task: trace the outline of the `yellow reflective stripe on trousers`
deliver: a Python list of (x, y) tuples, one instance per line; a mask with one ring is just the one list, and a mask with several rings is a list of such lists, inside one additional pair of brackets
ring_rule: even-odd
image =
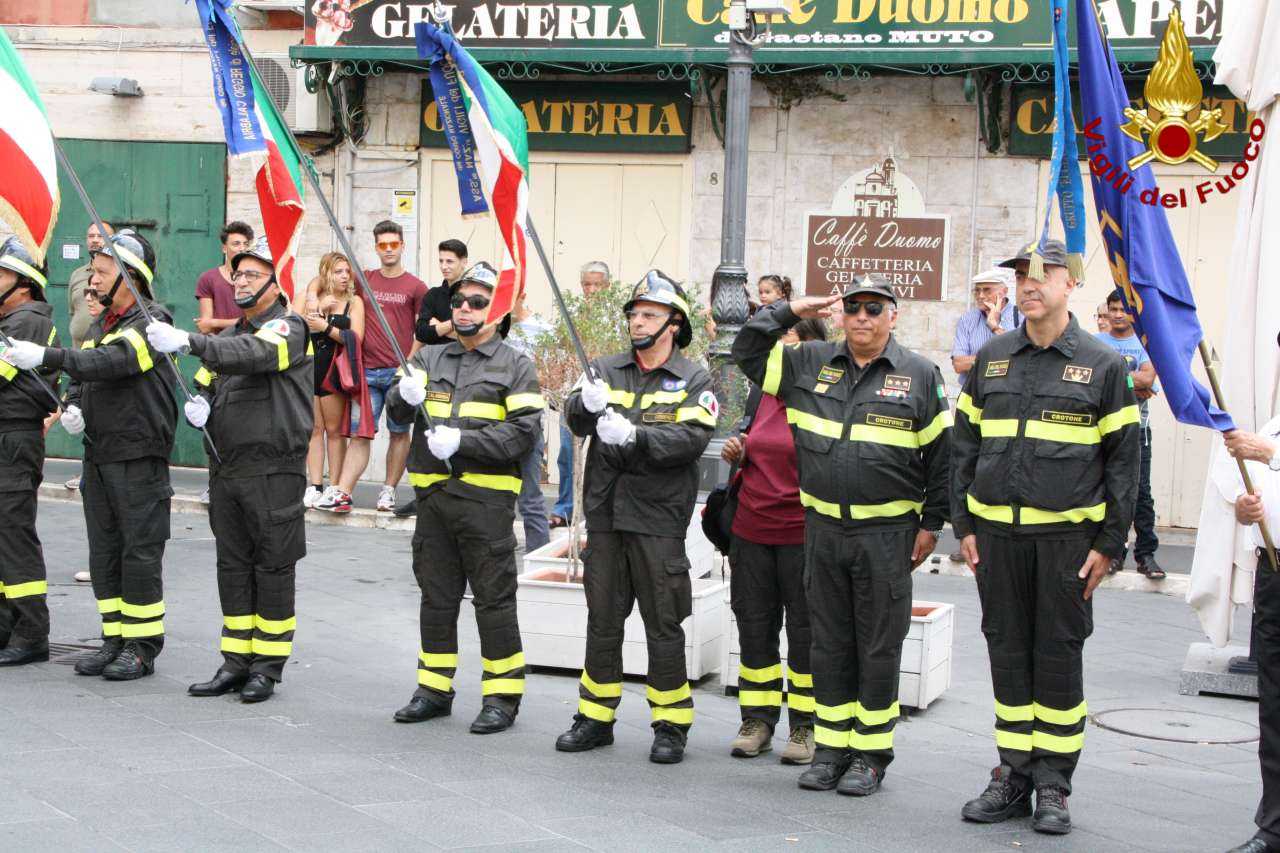
[(120, 611), (123, 616), (139, 619), (151, 619), (165, 615), (165, 603), (162, 601), (148, 605), (136, 605), (126, 602), (122, 602), (120, 606)]
[(1087, 704), (1083, 701), (1078, 705), (1068, 710), (1060, 710), (1047, 707), (1038, 703), (1033, 703), (1034, 716), (1037, 720), (1056, 725), (1070, 726), (1081, 722), (1087, 715)]
[(1034, 717), (1033, 705), (1008, 706), (996, 700), (994, 703), (995, 713), (1000, 720), (1008, 722), (1021, 722), (1032, 721)]
[(256, 337), (275, 345), (277, 350), (277, 367), (278, 371), (284, 371), (288, 369), (289, 365), (289, 358), (287, 338), (281, 336), (265, 328), (254, 333)]
[(1087, 507), (1073, 508), (1061, 511), (1050, 511), (1029, 507), (1020, 508), (1019, 519), (1020, 523), (1026, 525), (1059, 523), (1063, 522), (1078, 523), (1088, 520), (1099, 522), (1104, 520), (1106, 513), (1106, 502)]
[(252, 639), (252, 648), (255, 655), (279, 657), (287, 657), (291, 654), (292, 648), (292, 642), (288, 641), (269, 641), (260, 639), (256, 637)]
[(855, 731), (850, 731), (848, 744), (850, 748), (862, 751), (881, 751), (893, 749), (893, 731), (873, 734), (866, 734)]
[(741, 705), (753, 707), (762, 706), (775, 706), (780, 707), (782, 702), (782, 691), (739, 690), (739, 700)]
[(452, 679), (430, 670), (420, 669), (418, 672), (418, 681), (420, 685), (443, 692), (448, 692), (452, 689), (451, 685)]
[(254, 626), (259, 630), (268, 634), (282, 634), (287, 632), (296, 630), (296, 617), (291, 617), (284, 620), (270, 620), (260, 616), (254, 616)]
[(1104, 436), (1119, 429), (1128, 424), (1140, 422), (1140, 411), (1137, 405), (1131, 404), (1101, 418), (1098, 425), (1098, 431)]
[(799, 673), (787, 666), (787, 673), (788, 681), (792, 687), (805, 688), (813, 688), (813, 683), (812, 675), (807, 673)]
[(1065, 737), (1050, 734), (1036, 730), (1031, 735), (1033, 748), (1061, 754), (1071, 754), (1081, 751), (1083, 747), (1084, 733)]
[(909, 429), (903, 430), (865, 424), (853, 424), (850, 429), (849, 440), (857, 442), (864, 442), (913, 449), (918, 447), (917, 434)]
[(820, 499), (801, 490), (800, 493), (800, 502), (803, 507), (811, 508), (821, 514), (834, 518), (840, 518), (840, 510), (838, 504)]
[(850, 741), (850, 732), (828, 728), (819, 724), (814, 726), (815, 744), (832, 748), (848, 748)]
[(508, 412), (523, 409), (546, 409), (546, 404), (545, 399), (540, 394), (532, 393), (520, 393), (510, 395), (505, 398), (505, 406)]
[(1024, 434), (1027, 438), (1067, 443), (1088, 445), (1100, 443), (1101, 435), (1095, 426), (1081, 426), (1046, 422), (1039, 420), (1031, 420), (1026, 423)]
[(139, 623), (121, 623), (121, 636), (125, 638), (142, 638), (163, 635), (164, 629), (162, 620)]
[(595, 696), (601, 698), (619, 698), (622, 694), (622, 682), (603, 684), (596, 683), (584, 670), (579, 681), (591, 693)]
[(921, 447), (928, 445), (938, 438), (944, 430), (954, 426), (954, 420), (950, 410), (944, 409), (938, 413), (930, 424), (916, 433), (917, 444)]
[(121, 624), (118, 622), (112, 621), (103, 623), (102, 633), (104, 637), (120, 637), (122, 633), (121, 628)]
[(842, 423), (817, 416), (788, 406), (787, 411), (788, 423), (794, 425), (798, 428), (830, 438), (837, 439), (841, 437), (843, 432), (843, 427)]
[(47, 594), (47, 581), (33, 581), (20, 584), (0, 585), (0, 592), (2, 592), (4, 598), (10, 600), (44, 594)]
[(153, 367), (153, 361), (146, 342), (138, 330), (131, 328), (113, 332), (106, 335), (101, 339), (101, 344), (105, 345), (118, 339), (123, 338), (134, 348), (141, 372), (146, 372)]
[(716, 417), (700, 405), (691, 407), (681, 407), (676, 410), (676, 423), (682, 423), (691, 421), (715, 428), (717, 424)]
[(694, 717), (694, 709), (690, 707), (682, 708), (676, 708), (661, 706), (654, 706), (651, 710), (652, 720), (656, 722), (667, 722), (677, 725), (692, 725)]
[(835, 706), (831, 706), (817, 703), (815, 707), (815, 712), (818, 718), (824, 720), (831, 722), (841, 722), (852, 718), (854, 711), (854, 703), (850, 702)]
[(7, 380), (11, 380), (17, 375), (18, 370), (15, 366), (0, 358), (0, 376)]
[(771, 350), (766, 363), (766, 367), (761, 387), (764, 393), (774, 395), (778, 393), (783, 373), (784, 345), (780, 340)]
[(525, 682), (523, 678), (501, 678), (481, 681), (482, 695), (486, 696), (498, 694), (511, 695), (520, 695), (524, 693)]
[(643, 395), (640, 400), (640, 409), (646, 409), (653, 405), (664, 404), (672, 404), (683, 402), (687, 397), (687, 391), (681, 390), (679, 391), (660, 391), (648, 393)]
[(1033, 747), (1032, 738), (1032, 734), (1024, 734), (1005, 731), (998, 729), (995, 732), (995, 739), (998, 747), (1008, 749), (1027, 752), (1031, 751)]
[(243, 615), (241, 616), (224, 616), (224, 626), (230, 630), (252, 630), (254, 623), (254, 615)]
[(614, 709), (585, 699), (580, 698), (578, 708), (580, 714), (591, 719), (606, 723), (610, 723), (614, 721), (616, 713)]
[(982, 503), (969, 494), (966, 498), (967, 509), (973, 514), (985, 520), (1009, 524), (1013, 524), (1013, 511), (1011, 506), (993, 506)]
[(507, 412), (501, 404), (472, 401), (459, 403), (458, 417), (469, 417), (497, 421), (505, 420)]
[(502, 674), (525, 665), (525, 658), (523, 652), (518, 652), (506, 658), (495, 660), (489, 660), (482, 657), (482, 669), (486, 672), (492, 674)]
[(853, 715), (863, 724), (869, 726), (878, 726), (889, 722), (900, 716), (900, 709), (899, 702), (895, 701), (892, 705), (885, 709), (877, 710), (869, 710), (862, 706), (860, 702), (854, 702)]
[(982, 422), (983, 410), (975, 405), (970, 395), (966, 392), (962, 392), (957, 399), (956, 407), (956, 411), (965, 414), (972, 425), (976, 426)]
[(988, 419), (980, 422), (979, 429), (981, 438), (1017, 437), (1019, 420), (1015, 419)]
[(849, 507), (851, 519), (863, 519), (889, 517), (895, 517), (912, 511), (918, 514), (922, 514), (923, 502), (918, 501), (900, 500), (881, 504), (853, 505)]
[(815, 700), (813, 696), (790, 693), (787, 698), (787, 702), (790, 709), (798, 712), (809, 713), (813, 713), (815, 708)]
[(118, 613), (122, 602), (121, 598), (117, 597), (116, 598), (102, 599), (97, 602), (99, 612), (104, 615), (109, 614)]
[(419, 659), (424, 666), (436, 668), (451, 668), (456, 669), (458, 664), (458, 655), (455, 653), (436, 653), (420, 652)]
[(252, 645), (250, 640), (222, 637), (220, 643), (220, 650), (223, 652), (247, 655), (252, 654)]
[(646, 695), (649, 701), (657, 705), (670, 705), (691, 698), (691, 690), (689, 684), (686, 682), (677, 688), (668, 690), (658, 690), (650, 686), (646, 688)]
[(782, 665), (779, 663), (770, 666), (759, 668), (753, 668), (740, 664), (739, 671), (740, 678), (753, 682), (760, 683), (765, 683), (782, 678)]

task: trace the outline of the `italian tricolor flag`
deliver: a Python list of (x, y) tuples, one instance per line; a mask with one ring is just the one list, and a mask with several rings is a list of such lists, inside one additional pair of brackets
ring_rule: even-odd
[(52, 235), (60, 204), (53, 136), (44, 106), (33, 82), (4, 30), (0, 28), (0, 177), (0, 217), (26, 245), (38, 263), (43, 263)]
[(266, 96), (267, 90), (250, 61), (248, 65), (256, 96), (254, 100), (258, 122), (267, 152), (266, 161), (256, 175), (255, 182), (266, 237), (275, 263), (278, 281), (287, 298), (292, 302), (295, 288), (293, 273), (297, 248), (301, 235), (303, 217), (305, 213), (303, 179), (300, 160), (287, 127)]

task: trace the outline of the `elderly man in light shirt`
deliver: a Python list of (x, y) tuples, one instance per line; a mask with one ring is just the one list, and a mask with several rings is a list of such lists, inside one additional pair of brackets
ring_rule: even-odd
[(960, 316), (957, 322), (952, 352), (952, 364), (962, 387), (981, 347), (997, 335), (1016, 329), (1020, 322), (1020, 316), (1009, 295), (1009, 288), (1013, 283), (1013, 270), (997, 267), (983, 272), (973, 278), (973, 307)]

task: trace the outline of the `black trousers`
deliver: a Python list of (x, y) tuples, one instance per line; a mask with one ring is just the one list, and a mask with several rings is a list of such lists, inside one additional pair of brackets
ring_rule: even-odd
[(1259, 671), (1259, 753), (1263, 792), (1255, 817), (1259, 835), (1274, 847), (1280, 847), (1280, 581), (1264, 556), (1259, 561), (1255, 576), (1252, 647)]
[(912, 584), (910, 558), (916, 531), (910, 530), (854, 532), (812, 517), (806, 523), (805, 558), (805, 587), (812, 627), (812, 663), (815, 701), (815, 763), (838, 761), (851, 751), (860, 755), (873, 767), (883, 772), (893, 759), (894, 728), (900, 713), (898, 698), (902, 646), (910, 626)]
[(301, 503), (306, 483), (303, 474), (280, 473), (230, 478), (215, 474), (210, 480), (209, 519), (216, 543), (219, 596), (224, 619), (220, 648), (224, 658), (222, 669), (228, 672), (262, 674), (277, 682), (282, 681), (283, 669), (291, 653), (296, 624), (295, 607), (295, 565), (306, 553), (304, 507)]
[(976, 576), (982, 608), (982, 629), (988, 644), (995, 703), (995, 738), (1001, 762), (1036, 786), (1054, 785), (1071, 792), (1071, 779), (1083, 745), (1087, 708), (1084, 698), (1082, 652), (1085, 639), (1093, 632), (1092, 602), (1083, 598), (1085, 583), (1077, 574), (1087, 557), (1092, 541), (1086, 538), (1054, 539), (1003, 536), (981, 530), (976, 533), (979, 561)]
[(103, 621), (103, 639), (120, 639), (135, 644), (145, 657), (154, 658), (164, 646), (164, 612), (162, 566), (165, 544), (170, 535), (170, 502), (173, 492), (170, 486), (168, 460), (158, 457), (146, 457), (122, 462), (102, 463), (85, 461), (82, 476), (83, 504), (87, 527), (92, 584)]
[(580, 683), (579, 714), (605, 723), (613, 723), (622, 692), (624, 623), (637, 602), (644, 624), (648, 654), (647, 693), (653, 725), (669, 724), (686, 731), (693, 723), (693, 700), (687, 677), (683, 620), (692, 613), (691, 568), (682, 539), (627, 532), (588, 532), (587, 548), (583, 551), (585, 596), (589, 607), (584, 667)]
[(453, 496), (438, 488), (430, 491), (417, 490), (417, 521), (412, 541), (413, 569), (421, 591), (420, 622), (420, 646), (417, 694), (439, 704), (450, 704), (456, 692), (451, 685), (458, 665), (457, 621), (466, 586), (470, 583), (481, 646), (483, 704), (499, 705), (512, 712), (518, 709), (525, 687), (525, 664), (517, 617), (514, 509)]
[(1155, 554), (1159, 546), (1159, 541), (1155, 530), (1156, 524), (1156, 517), (1151, 487), (1152, 439), (1150, 427), (1141, 430), (1139, 485), (1134, 515), (1133, 526), (1135, 533), (1134, 556), (1139, 562)]
[(11, 636), (30, 641), (45, 641), (49, 634), (49, 614), (46, 601), (47, 578), (41, 543), (36, 530), (37, 492), (42, 479), (42, 469), (45, 453), (41, 429), (0, 432), (0, 519), (4, 520), (0, 533), (0, 649), (7, 643)]
[(775, 728), (780, 719), (784, 682), (780, 652), (779, 634), (785, 624), (788, 645), (787, 688), (788, 721), (791, 729), (813, 725), (813, 680), (810, 664), (811, 633), (808, 608), (804, 590), (804, 545), (770, 545), (754, 543), (733, 535), (730, 546), (731, 602), (739, 636), (740, 654), (738, 693), (742, 719), (758, 719)]

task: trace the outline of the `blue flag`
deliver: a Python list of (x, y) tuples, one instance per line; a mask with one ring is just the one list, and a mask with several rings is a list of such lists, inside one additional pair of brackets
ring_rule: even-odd
[(1031, 277), (1043, 280), (1042, 251), (1050, 236), (1050, 221), (1055, 195), (1065, 232), (1069, 271), (1076, 280), (1083, 278), (1084, 256), (1086, 240), (1082, 181), (1079, 170), (1074, 118), (1070, 96), (1066, 0), (1052, 0), (1055, 107), (1055, 119), (1052, 140), (1051, 169), (1045, 215), (1037, 249), (1031, 256), (1029, 270)]
[(222, 119), (229, 156), (240, 156), (267, 152), (267, 144), (258, 118), (253, 79), (248, 60), (240, 50), (240, 33), (233, 13), (229, 8), (231, 0), (195, 0), (205, 38), (208, 45), (213, 72), (215, 99)]
[(1155, 180), (1148, 165), (1129, 172), (1126, 164), (1145, 149), (1120, 130), (1129, 101), (1117, 63), (1105, 39), (1093, 0), (1076, 0), (1079, 76), (1084, 133), (1089, 157), (1093, 195), (1105, 252), (1115, 282), (1135, 320), (1139, 337), (1158, 373), (1168, 403), (1177, 421), (1223, 431), (1235, 428), (1229, 415), (1212, 404), (1210, 394), (1191, 374), (1190, 363), (1203, 336), (1191, 289), (1163, 208), (1143, 203), (1139, 195), (1145, 190), (1154, 192)]

